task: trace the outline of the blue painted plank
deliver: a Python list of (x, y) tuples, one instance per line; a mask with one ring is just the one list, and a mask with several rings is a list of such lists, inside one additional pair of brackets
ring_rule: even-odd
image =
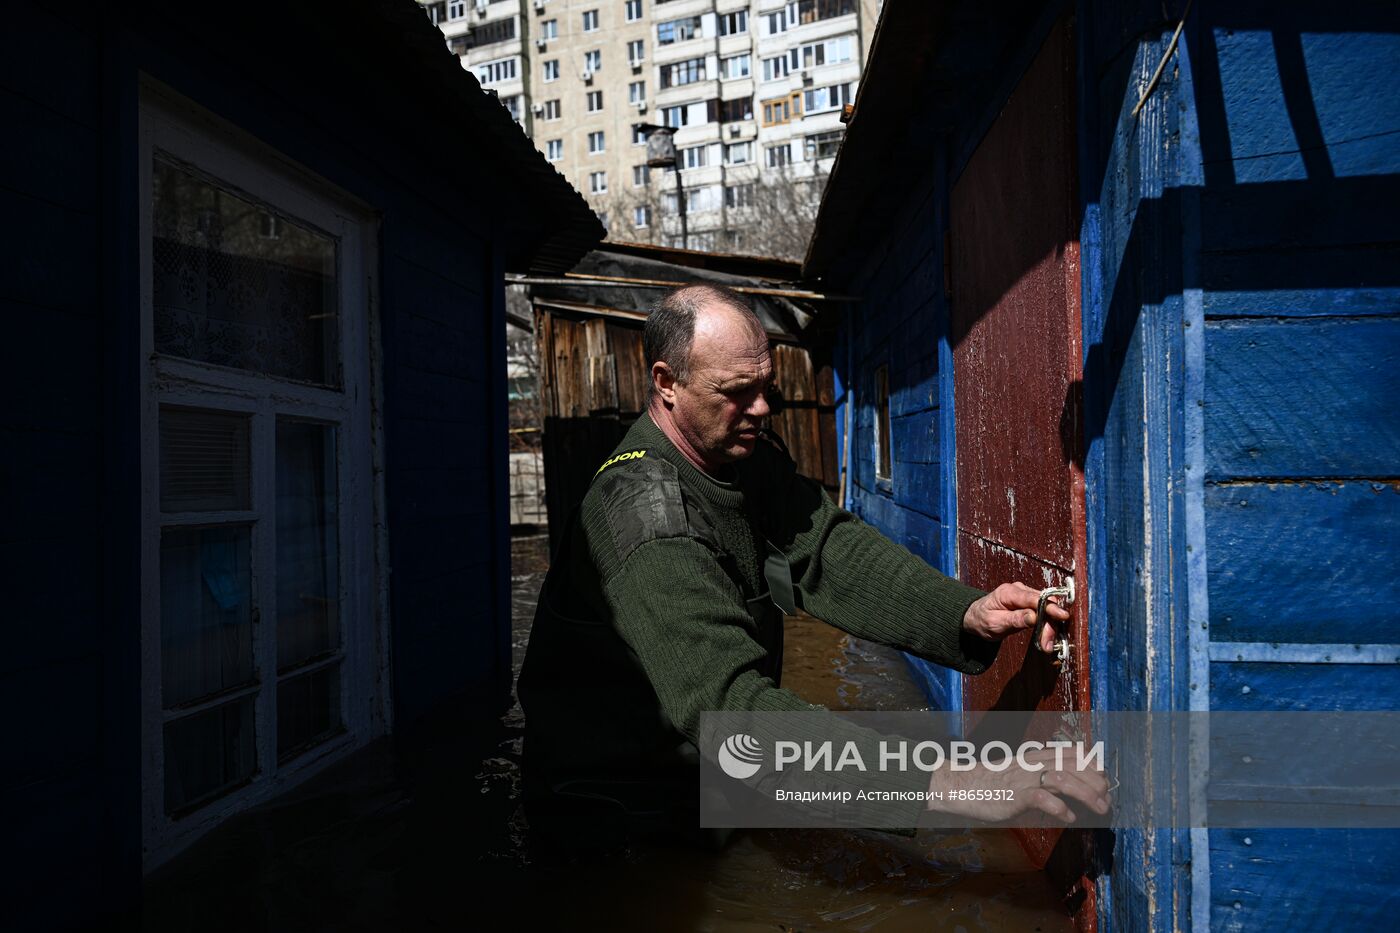
[(904, 546), (933, 567), (940, 567), (941, 553), (941, 527), (938, 521), (920, 513), (898, 506), (887, 497), (879, 494), (866, 494), (861, 497), (861, 514), (864, 519), (894, 541)]
[(1299, 39), (1306, 68), (1306, 78), (1330, 168), (1337, 177), (1400, 173), (1400, 96), (1378, 91), (1395, 80), (1400, 67), (1400, 20), (1394, 4), (1388, 4), (1386, 27), (1375, 22), (1369, 31), (1303, 31)]
[(393, 280), (393, 301), (391, 312), (400, 315), (413, 315), (455, 328), (470, 328), (479, 340), (484, 340), (483, 326), (488, 317), (484, 300), (479, 293), (451, 277), (441, 274), (400, 256), (391, 256), (386, 261), (385, 278)]
[[(0, 425), (38, 431), (81, 433), (96, 432), (101, 426), (102, 371), (100, 354), (101, 322), (92, 316), (0, 300), (0, 318), (6, 322), (5, 338), (0, 343), (0, 388), (7, 403), (0, 412)], [(61, 353), (41, 352), (42, 348), (61, 348)]]
[(942, 475), (942, 464), (900, 463), (897, 459), (894, 464), (891, 485), (894, 501), (897, 506), (921, 513), (930, 517), (939, 518)]
[(0, 126), (5, 126), (9, 143), (0, 149), (0, 176), (6, 187), (75, 211), (93, 213), (97, 206), (97, 138), (93, 130), (29, 99), (0, 89)]
[(95, 314), (98, 302), (96, 278), (88, 274), (74, 274), (74, 270), (92, 270), (97, 266), (97, 225), (93, 214), (77, 212), (0, 188), (0, 215), (6, 222), (0, 229), (0, 253), (6, 257), (6, 274), (0, 281), (0, 298), (83, 314)]
[(1400, 909), (1400, 830), (1346, 830), (1218, 829), (1210, 831), (1211, 930), (1233, 931), (1317, 930), (1338, 931), (1372, 931), (1393, 928)]
[(1400, 313), (1400, 247), (1388, 245), (1362, 249), (1299, 248), (1211, 252), (1201, 255), (1202, 279), (1209, 284), (1203, 296), (1206, 317), (1247, 316), (1375, 315)]
[(1213, 711), (1400, 711), (1400, 664), (1291, 664), (1215, 661), (1210, 664), (1210, 702)]
[(1269, 321), (1225, 322), (1208, 325), (1206, 338), (1205, 421), (1208, 479), (1262, 477), (1395, 476), (1400, 458), (1400, 319), (1280, 322)]
[(82, 124), (96, 127), (99, 118), (98, 91), (102, 84), (98, 81), (99, 56), (97, 38), (87, 25), (70, 22), (29, 0), (5, 5), (6, 27), (0, 34), (0, 84)]
[(1364, 482), (1252, 484), (1206, 487), (1205, 497), (1211, 637), (1214, 641), (1387, 644), (1400, 642), (1400, 618), (1393, 609), (1400, 603), (1400, 504), (1400, 484)]
[(891, 417), (892, 456), (896, 463), (936, 464), (940, 462), (940, 435), (938, 410), (933, 410), (912, 415)]

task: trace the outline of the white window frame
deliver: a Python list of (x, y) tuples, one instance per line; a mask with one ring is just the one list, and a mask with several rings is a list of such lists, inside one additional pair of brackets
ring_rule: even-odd
[(599, 11), (596, 9), (582, 12), (582, 32), (587, 33), (595, 32), (599, 30)]
[(606, 171), (590, 172), (590, 193), (595, 194), (606, 194), (608, 189), (607, 182), (607, 175)]
[(584, 52), (584, 67), (586, 71), (593, 72), (601, 70), (601, 49), (597, 49)]
[(602, 90), (591, 90), (586, 93), (586, 112), (591, 113), (603, 112), (603, 94)]
[(558, 37), (557, 19), (551, 19), (542, 21), (540, 38), (546, 40), (552, 40)]
[(467, 4), (466, 0), (449, 0), (447, 7), (447, 17), (449, 21), (454, 21), (463, 18), (466, 14)]
[(629, 65), (634, 66), (642, 64), (645, 60), (645, 39), (636, 39), (628, 41), (627, 50)]
[(625, 22), (635, 22), (641, 19), (643, 14), (643, 9), (642, 0), (625, 0)]
[(562, 154), (563, 139), (546, 140), (546, 161), (555, 162), (562, 160)]
[[(229, 817), (283, 793), (387, 731), (392, 720), (388, 656), (388, 590), (380, 569), (388, 564), (384, 513), (382, 424), (372, 415), (382, 386), (374, 370), (379, 354), (372, 271), (377, 267), (377, 222), (371, 208), (151, 79), (142, 78), (138, 114), (137, 178), (139, 207), (141, 506), (141, 727), (143, 868), (150, 871)], [(227, 367), (159, 355), (155, 351), (152, 270), (152, 162), (159, 151), (338, 239), (341, 385), (338, 389)], [(161, 697), (160, 543), (162, 528), (234, 522), (251, 525), (252, 591), (260, 597), (252, 635), (257, 683), (254, 702), (255, 772), (249, 781), (174, 819), (165, 812), (164, 727), (167, 717)], [(276, 731), (277, 664), (274, 539), (268, 528), (275, 522), (275, 436), (278, 417), (303, 418), (335, 425), (341, 650), (340, 675), (341, 732), (279, 764)], [(250, 415), (252, 511), (162, 514), (159, 481), (159, 411), (163, 404)]]
[(646, 99), (645, 86), (645, 80), (631, 81), (628, 86), (628, 102), (634, 104), (640, 101), (644, 103)]
[(634, 208), (633, 227), (639, 229), (651, 227), (651, 209), (649, 205), (639, 205)]
[(547, 100), (543, 102), (542, 120), (552, 122), (561, 119), (562, 109), (560, 100), (556, 98)]
[(555, 59), (542, 61), (542, 79), (544, 83), (550, 83), (559, 80), (559, 60)]
[(605, 142), (605, 134), (602, 130), (589, 132), (587, 137), (588, 147), (589, 154), (600, 154), (605, 153), (606, 149)]

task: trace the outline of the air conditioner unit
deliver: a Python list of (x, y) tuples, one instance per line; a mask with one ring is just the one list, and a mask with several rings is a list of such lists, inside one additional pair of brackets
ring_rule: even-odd
[(634, 101), (634, 105), (639, 113), (645, 113), (647, 109), (647, 102), (643, 100)]
[(731, 125), (729, 128), (729, 134), (730, 138), (739, 138), (742, 129), (737, 125)]
[(546, 49), (548, 44), (546, 39), (542, 38), (538, 38), (535, 42), (537, 50), (542, 51)]
[(489, 0), (476, 0), (475, 7), (478, 17), (484, 17), (488, 11), (489, 5)]
[(584, 69), (580, 74), (581, 79), (586, 83), (590, 83), (593, 77), (593, 72), (589, 69)]
[(803, 69), (801, 72), (801, 77), (803, 85), (809, 85), (813, 84), (813, 77), (811, 71), (807, 69)]
[(534, 10), (538, 13), (542, 13), (545, 9), (545, 0), (534, 0), (533, 6)]
[(532, 106), (532, 112), (537, 116), (541, 116), (544, 112), (544, 104), (537, 103)]

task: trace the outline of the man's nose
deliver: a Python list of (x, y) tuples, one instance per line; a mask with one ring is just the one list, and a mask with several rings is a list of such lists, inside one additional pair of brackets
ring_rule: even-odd
[(754, 418), (761, 418), (765, 417), (770, 413), (771, 409), (765, 393), (759, 392), (755, 397), (753, 402), (745, 413)]

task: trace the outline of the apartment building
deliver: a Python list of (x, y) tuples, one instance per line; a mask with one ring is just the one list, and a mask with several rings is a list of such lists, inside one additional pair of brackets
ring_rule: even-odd
[[(785, 201), (815, 207), (819, 191), (802, 192), (829, 169), (842, 135), (841, 108), (853, 101), (881, 0), (459, 0), (422, 3), (466, 68), (499, 97), (538, 148), (588, 200), (615, 238), (699, 249), (763, 249), (754, 224), (771, 187), (784, 186), (799, 192)], [(683, 241), (675, 171), (646, 167), (646, 135), (655, 126), (672, 127), (689, 234)]]

